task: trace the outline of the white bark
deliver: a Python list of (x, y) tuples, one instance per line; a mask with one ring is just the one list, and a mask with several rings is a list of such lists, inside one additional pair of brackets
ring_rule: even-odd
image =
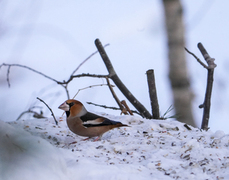
[(173, 93), (174, 105), (176, 113), (178, 117), (178, 120), (191, 125), (195, 127), (195, 123), (193, 118), (192, 107), (192, 99), (193, 95), (190, 86), (190, 82), (187, 67), (184, 48), (185, 46), (184, 27), (182, 9), (181, 5), (180, 0), (163, 0), (165, 18), (167, 34), (168, 44), (168, 48), (169, 70), (169, 76)]

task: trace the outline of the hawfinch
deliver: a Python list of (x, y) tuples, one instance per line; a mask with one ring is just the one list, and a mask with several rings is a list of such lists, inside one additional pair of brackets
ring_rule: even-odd
[(113, 121), (101, 116), (88, 112), (82, 103), (78, 101), (73, 99), (69, 99), (59, 106), (58, 108), (63, 110), (66, 112), (67, 120), (67, 124), (70, 130), (74, 133), (80, 136), (84, 136), (88, 137), (87, 139), (91, 138), (92, 137), (98, 137), (94, 140), (96, 141), (106, 132), (114, 128), (125, 126), (129, 126), (121, 123), (122, 122)]

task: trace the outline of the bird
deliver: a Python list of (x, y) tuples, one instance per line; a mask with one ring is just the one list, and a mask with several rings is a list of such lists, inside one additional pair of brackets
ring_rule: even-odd
[(57, 108), (64, 110), (66, 114), (67, 118), (66, 120), (69, 128), (72, 132), (80, 136), (89, 137), (83, 140), (86, 140), (94, 137), (98, 137), (93, 141), (95, 141), (99, 140), (104, 133), (114, 128), (122, 127), (127, 126), (125, 127), (129, 127), (129, 126), (118, 121), (114, 121), (104, 117), (87, 111), (83, 104), (79, 101), (74, 99), (68, 99)]

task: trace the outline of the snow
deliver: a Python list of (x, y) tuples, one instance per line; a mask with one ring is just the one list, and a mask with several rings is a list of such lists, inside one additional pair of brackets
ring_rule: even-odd
[(49, 143), (45, 140), (37, 136), (33, 136), (29, 133), (19, 128), (15, 128), (4, 122), (0, 121), (0, 145), (1, 143), (0, 152), (0, 180), (9, 180), (16, 179), (20, 180), (27, 179), (55, 179), (60, 180), (66, 178), (66, 169), (65, 160), (66, 159), (62, 158), (60, 150), (56, 148)]
[(79, 179), (96, 179), (105, 180), (110, 179), (115, 180), (138, 179), (151, 179), (155, 180), (160, 179), (166, 180), (173, 179), (229, 179), (229, 168), (229, 135), (221, 131), (202, 131), (196, 128), (189, 126), (191, 130), (187, 129), (184, 124), (174, 120), (149, 120), (134, 116), (117, 116), (102, 114), (108, 118), (128, 124), (131, 127), (124, 127), (112, 130), (103, 135), (101, 140), (94, 142), (93, 139), (83, 141), (84, 138), (73, 134), (68, 128), (66, 124), (65, 117), (58, 118), (59, 124), (55, 125), (53, 118), (45, 119), (35, 119), (6, 122), (0, 121), (0, 180), (23, 179), (23, 180), (32, 179), (37, 180), (44, 179), (63, 179), (68, 180)]

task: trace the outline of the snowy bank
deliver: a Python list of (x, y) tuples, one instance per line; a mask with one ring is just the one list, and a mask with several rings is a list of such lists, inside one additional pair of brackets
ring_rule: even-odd
[[(96, 179), (105, 180), (109, 179), (118, 180), (161, 179), (165, 180), (174, 179), (229, 179), (229, 136), (220, 131), (214, 133), (210, 131), (206, 132), (192, 127), (190, 131), (182, 123), (172, 120), (147, 120), (139, 117), (127, 116), (107, 116), (110, 118), (130, 125), (132, 127), (127, 127), (113, 130), (106, 133), (100, 141), (94, 142), (92, 140), (86, 141), (82, 141), (83, 138), (71, 133), (68, 129), (65, 120), (59, 118), (59, 126), (55, 125), (53, 119), (43, 119), (23, 120), (9, 123), (12, 125), (1, 122), (0, 156), (1, 162), (0, 168), (2, 180), (9, 179), (31, 179), (65, 179), (74, 180)], [(16, 169), (16, 173), (10, 174), (12, 169)], [(69, 143), (76, 142), (73, 144)]]
[(56, 148), (46, 141), (39, 137), (33, 136), (29, 133), (19, 128), (15, 128), (8, 124), (4, 122), (0, 121), (0, 180), (17, 180), (38, 179), (47, 180), (54, 179), (59, 180), (66, 179), (66, 165), (65, 161), (62, 157), (59, 149)]

